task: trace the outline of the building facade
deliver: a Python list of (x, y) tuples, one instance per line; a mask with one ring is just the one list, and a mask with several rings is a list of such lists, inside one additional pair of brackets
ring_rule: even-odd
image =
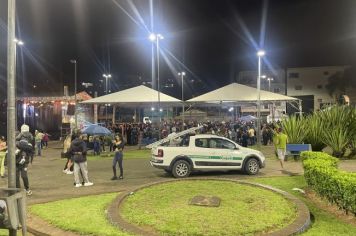
[[(329, 78), (334, 75), (338, 73), (343, 73), (349, 66), (325, 66), (321, 67), (312, 67), (290, 68), (287, 69), (287, 95), (292, 97), (307, 98), (312, 99), (313, 105), (313, 112), (319, 110), (328, 105), (335, 104), (337, 99), (332, 94), (331, 96), (327, 86), (329, 83)], [(312, 102), (307, 100), (304, 102)]]
[[(320, 67), (303, 67), (280, 69), (273, 71), (262, 71), (263, 78), (261, 78), (261, 89), (298, 98), (302, 100), (303, 112), (310, 113), (319, 110), (328, 105), (335, 104), (337, 100), (336, 94), (331, 94), (328, 86), (331, 77), (339, 73), (342, 75), (349, 66), (324, 66)], [(253, 87), (257, 87), (257, 71), (243, 71), (239, 73), (236, 82)], [(346, 88), (345, 92), (350, 98), (351, 105), (356, 103), (356, 88), (351, 88)], [(296, 112), (296, 110), (288, 106), (284, 109), (290, 114)], [(277, 107), (277, 110), (283, 110), (283, 107)], [(268, 78), (273, 78), (269, 80)]]

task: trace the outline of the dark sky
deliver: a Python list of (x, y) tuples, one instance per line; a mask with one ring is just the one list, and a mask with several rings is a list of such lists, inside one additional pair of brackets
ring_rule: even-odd
[[(172, 82), (176, 84), (174, 88), (163, 88), (163, 92), (180, 97), (180, 89), (173, 67), (176, 71), (185, 70), (177, 61), (183, 63), (190, 71), (187, 76), (187, 86), (187, 97), (225, 85), (231, 82), (239, 71), (255, 69), (257, 65), (256, 49), (263, 46), (267, 53), (266, 59), (276, 68), (354, 64), (356, 52), (356, 0), (207, 0), (153, 0), (154, 24), (154, 31), (163, 34), (165, 39), (160, 41), (162, 50), (160, 66), (161, 87)], [(150, 0), (17, 0), (17, 36), (25, 42), (25, 46), (18, 50), (18, 95), (52, 95), (61, 93), (65, 84), (73, 88), (73, 65), (68, 61), (74, 58), (78, 60), (78, 90), (85, 89), (80, 84), (84, 82), (93, 82), (96, 86), (90, 89), (103, 93), (102, 74), (110, 72), (113, 76), (110, 86), (113, 91), (126, 88), (138, 83), (139, 79), (151, 82), (151, 44), (147, 39), (150, 29)], [(7, 0), (0, 0), (0, 64), (1, 98), (6, 94), (6, 44)], [(265, 34), (261, 41), (263, 10), (265, 10)]]

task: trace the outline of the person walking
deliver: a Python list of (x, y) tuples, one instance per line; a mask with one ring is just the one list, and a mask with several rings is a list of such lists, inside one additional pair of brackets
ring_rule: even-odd
[(4, 163), (5, 163), (6, 152), (7, 146), (5, 138), (2, 135), (0, 138), (0, 174), (1, 178), (4, 178), (5, 176), (5, 167)]
[(37, 130), (35, 132), (35, 143), (37, 150), (37, 155), (40, 156), (41, 156), (42, 142), (42, 141), (44, 134)]
[(282, 133), (282, 128), (278, 128), (278, 134), (276, 139), (277, 143), (277, 152), (278, 158), (280, 161), (280, 163), (283, 170), (284, 168), (284, 163), (286, 150), (286, 146), (288, 141), (288, 138), (286, 134)]
[(45, 132), (43, 134), (42, 143), (42, 147), (48, 148), (49, 134)]
[(78, 132), (74, 134), (73, 134), (72, 138), (73, 138), (71, 145), (69, 149), (69, 153), (71, 154), (72, 160), (74, 164), (74, 173), (75, 187), (81, 187), (82, 185), (79, 178), (79, 172), (81, 171), (84, 181), (84, 186), (92, 186), (93, 184), (94, 183), (90, 182), (88, 177), (87, 158), (86, 159), (87, 148), (85, 143), (80, 137), (80, 133)]
[(112, 176), (111, 180), (117, 180), (116, 165), (118, 163), (120, 170), (120, 174), (119, 179), (123, 179), (123, 154), (124, 144), (125, 146), (122, 136), (119, 134), (115, 136), (115, 140), (113, 142), (113, 148), (115, 152), (115, 154), (112, 165), (113, 173), (113, 178)]

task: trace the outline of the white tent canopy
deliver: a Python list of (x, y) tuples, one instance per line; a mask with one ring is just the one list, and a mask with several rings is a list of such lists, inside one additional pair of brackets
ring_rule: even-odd
[[(158, 91), (155, 90), (142, 85), (139, 86), (135, 87), (124, 90), (106, 95), (95, 98), (82, 102), (82, 104), (120, 104), (121, 106), (127, 104), (131, 106), (134, 105), (142, 105), (150, 103), (158, 103)], [(167, 105), (168, 104), (172, 104), (181, 103), (181, 100), (177, 99), (173, 97), (160, 92), (160, 103)]]
[[(221, 103), (238, 102), (242, 102), (253, 103), (257, 101), (257, 89), (252, 87), (236, 83), (233, 83), (228, 85), (191, 99), (186, 101), (194, 103), (196, 102), (209, 103)], [(271, 102), (276, 101), (298, 101), (299, 99), (279, 94), (261, 90), (260, 95), (261, 93), (260, 100), (263, 101), (267, 101)]]

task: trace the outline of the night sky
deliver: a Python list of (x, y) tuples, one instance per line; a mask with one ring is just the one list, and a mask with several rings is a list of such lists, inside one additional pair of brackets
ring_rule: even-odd
[[(180, 83), (175, 72), (185, 70), (188, 74), (186, 80), (187, 98), (214, 89), (232, 82), (239, 71), (257, 69), (256, 49), (263, 46), (267, 54), (266, 58), (273, 68), (339, 65), (353, 65), (356, 61), (356, 0), (350, 0), (226, 0), (153, 0), (154, 25), (152, 31), (160, 33), (166, 37), (160, 42), (162, 51), (160, 66), (161, 85), (165, 93), (180, 97)], [(148, 35), (151, 30), (150, 15), (150, 0), (17, 0), (17, 37), (22, 39), (25, 43), (24, 47), (18, 50), (17, 58), (18, 96), (43, 95), (58, 95), (62, 93), (64, 85), (69, 85), (72, 92), (74, 80), (74, 66), (68, 61), (78, 59), (78, 90), (85, 90), (81, 82), (90, 82), (96, 85), (87, 90), (104, 93), (104, 85), (101, 81), (103, 73), (111, 73), (113, 77), (110, 87), (112, 91), (128, 88), (144, 81), (151, 81), (151, 43), (148, 39)], [(0, 97), (6, 97), (6, 49), (7, 0), (0, 0)], [(173, 88), (164, 88), (171, 83), (175, 84)]]

